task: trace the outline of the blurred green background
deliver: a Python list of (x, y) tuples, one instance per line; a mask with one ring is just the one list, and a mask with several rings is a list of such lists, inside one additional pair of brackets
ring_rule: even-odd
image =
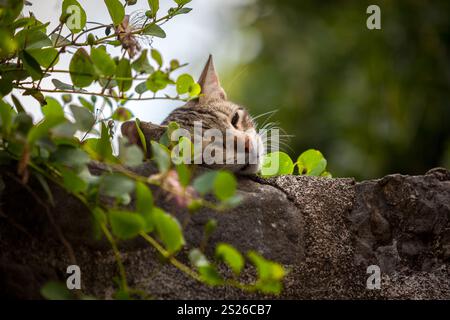
[[(434, 166), (450, 167), (450, 1), (380, 1), (376, 3), (360, 1), (332, 1), (260, 0), (251, 2), (237, 10), (240, 32), (256, 37), (260, 46), (259, 52), (251, 61), (228, 71), (228, 76), (224, 82), (229, 95), (233, 100), (248, 107), (253, 115), (279, 109), (270, 120), (275, 121), (289, 134), (295, 135), (288, 141), (292, 149), (283, 149), (294, 158), (307, 148), (316, 148), (322, 151), (328, 160), (329, 171), (335, 176), (353, 176), (359, 179), (380, 177), (390, 173), (422, 174)], [(369, 4), (378, 4), (381, 9), (381, 30), (368, 30), (366, 26), (366, 9)]]

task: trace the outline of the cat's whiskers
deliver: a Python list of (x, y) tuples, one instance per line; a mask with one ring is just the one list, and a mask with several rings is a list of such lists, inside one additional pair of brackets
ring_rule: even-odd
[[(269, 122), (270, 118), (279, 110), (272, 110), (251, 118), (256, 128), (258, 128), (258, 133), (260, 137), (263, 142), (264, 150), (266, 151), (270, 149), (273, 150), (277, 150), (288, 149), (294, 152), (293, 148), (288, 144), (289, 138), (294, 137), (294, 135), (289, 135), (280, 127), (278, 122), (273, 121)], [(269, 115), (264, 121), (261, 127), (256, 120), (267, 115)], [(273, 130), (278, 130), (281, 134), (274, 135), (268, 133)]]
[[(269, 136), (269, 130), (265, 130), (259, 133), (264, 146), (265, 150), (278, 150), (283, 151), (283, 149), (288, 149), (293, 152), (294, 152), (293, 148), (288, 144), (289, 138), (293, 137), (293, 135), (281, 134), (275, 135), (275, 136), (271, 134)], [(282, 131), (284, 131), (283, 130), (279, 128), (275, 128)]]
[(262, 125), (262, 128), (266, 127), (267, 124), (273, 123), (274, 122), (269, 122), (269, 121), (272, 117), (278, 110), (274, 110), (274, 112), (271, 112), (267, 118), (265, 120)]
[(271, 110), (273, 111), (269, 111), (258, 115), (254, 117), (251, 118), (254, 120), (260, 119), (259, 118), (269, 114), (273, 114), (277, 112), (279, 110)]

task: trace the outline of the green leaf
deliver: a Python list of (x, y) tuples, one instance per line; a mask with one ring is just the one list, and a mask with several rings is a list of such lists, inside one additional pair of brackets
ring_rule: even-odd
[[(172, 153), (173, 161), (176, 164), (191, 164), (194, 157), (194, 146), (192, 142), (189, 138), (182, 136), (179, 140), (178, 144), (172, 149)], [(169, 137), (166, 138), (169, 140)]]
[(138, 133), (141, 144), (144, 150), (144, 155), (147, 155), (147, 142), (145, 137), (143, 133), (141, 128), (140, 127), (140, 121), (137, 117), (135, 121), (137, 131)]
[(74, 0), (63, 0), (62, 11), (61, 17), (65, 17), (67, 15), (71, 15), (66, 18), (66, 25), (73, 34), (77, 33), (81, 31), (85, 27), (87, 18), (86, 13), (78, 1)]
[(182, 6), (192, 1), (193, 0), (173, 0), (180, 6)]
[(248, 254), (248, 257), (257, 268), (258, 274), (261, 279), (273, 279), (280, 280), (284, 277), (285, 273), (284, 268), (279, 264), (266, 259), (254, 251), (250, 251)]
[(74, 298), (71, 293), (65, 285), (59, 282), (50, 281), (52, 282), (47, 282), (41, 289), (41, 295), (45, 298), (49, 300), (69, 300), (74, 299)]
[(69, 67), (70, 74), (73, 85), (81, 88), (89, 86), (94, 80), (95, 71), (91, 60), (88, 54), (85, 49), (79, 48), (75, 53), (72, 58)]
[(155, 24), (150, 24), (146, 26), (142, 32), (142, 34), (146, 35), (155, 36), (160, 38), (164, 38), (166, 37), (166, 33), (165, 32), (159, 25)]
[(43, 106), (42, 111), (45, 117), (43, 121), (32, 127), (28, 133), (27, 141), (31, 144), (44, 137), (49, 135), (51, 129), (62, 123), (66, 121), (64, 116), (64, 112), (61, 106), (57, 100), (49, 97), (47, 97), (45, 106)]
[(217, 245), (216, 250), (216, 256), (222, 259), (233, 271), (236, 275), (239, 275), (241, 271), (244, 266), (244, 260), (242, 256), (239, 251), (238, 251), (232, 246), (228, 244), (222, 243), (221, 243)]
[(30, 27), (36, 22), (36, 19), (34, 17), (30, 17), (22, 18), (18, 17), (18, 19), (13, 22), (11, 26), (11, 29), (14, 30), (23, 28)]
[(42, 107), (42, 111), (44, 115), (47, 119), (50, 118), (64, 118), (64, 111), (60, 103), (55, 99), (51, 97), (47, 97), (46, 100), (46, 105)]
[(95, 108), (94, 104), (93, 104), (84, 98), (83, 97), (79, 97), (79, 100), (82, 106), (87, 109), (92, 113), (94, 113), (95, 109)]
[(187, 187), (188, 186), (190, 181), (191, 173), (187, 165), (183, 163), (176, 165), (176, 169), (179, 179), (180, 183), (183, 187)]
[(122, 46), (122, 42), (119, 40), (111, 40), (113, 41), (109, 41), (106, 43), (112, 46), (117, 47), (118, 47)]
[(258, 276), (258, 280), (255, 286), (260, 290), (265, 293), (273, 293), (278, 294), (281, 290), (282, 286), (281, 281), (285, 275), (285, 271), (283, 267), (279, 264), (266, 259), (254, 251), (250, 251), (248, 254), (249, 259), (255, 266), (257, 270)]
[(194, 97), (198, 96), (201, 92), (201, 87), (198, 83), (194, 83), (189, 89), (189, 95), (190, 97)]
[[(2, 77), (0, 80), (0, 96), (7, 96), (13, 89), (13, 79), (6, 77)], [(0, 54), (1, 56), (1, 52)], [(26, 72), (25, 70), (24, 72)]]
[(236, 179), (231, 173), (224, 171), (218, 171), (215, 177), (213, 185), (215, 195), (219, 200), (224, 201), (234, 196), (236, 191), (237, 185)]
[(196, 249), (192, 249), (189, 253), (189, 259), (192, 265), (193, 265), (197, 268), (208, 266), (210, 263), (205, 256), (199, 249), (195, 248)]
[(142, 52), (138, 59), (137, 59), (132, 63), (132, 67), (136, 72), (141, 73), (145, 73), (150, 74), (154, 72), (154, 68), (149, 64), (147, 53), (148, 55), (148, 50), (146, 49), (142, 51)]
[[(15, 114), (14, 110), (12, 108), (11, 110), (11, 116), (13, 116), (12, 121), (13, 119), (12, 127), (14, 127), (16, 133), (23, 136), (29, 134), (30, 129), (35, 127), (38, 125), (33, 125), (33, 120), (30, 115), (29, 115), (25, 113), (21, 113)], [(11, 106), (7, 105), (5, 105), (9, 108)], [(23, 147), (23, 143), (19, 145)]]
[(100, 139), (93, 138), (86, 140), (83, 144), (83, 149), (93, 158), (100, 161), (105, 161), (115, 162), (115, 158), (112, 154), (112, 148), (111, 143), (109, 138), (108, 129), (102, 121), (101, 128), (101, 135)]
[(279, 151), (267, 154), (264, 157), (261, 172), (262, 177), (269, 177), (274, 176), (291, 174), (293, 173), (294, 165), (291, 158), (287, 154), (283, 152)]
[(98, 84), (99, 83), (101, 87), (108, 89), (111, 89), (117, 86), (117, 81), (114, 79), (106, 79), (102, 77), (101, 76), (98, 80)]
[(194, 189), (202, 195), (206, 194), (207, 193), (213, 189), (214, 185), (215, 177), (217, 176), (217, 172), (215, 171), (210, 171), (205, 173), (194, 179), (193, 184)]
[[(2, 73), (2, 79), (6, 79), (12, 81), (18, 81), (25, 80), (29, 75), (26, 70), (24, 70), (19, 66), (11, 64), (5, 63), (4, 64), (0, 64), (0, 73)], [(7, 72), (2, 72), (5, 71), (8, 70)]]
[(62, 140), (63, 143), (77, 143), (77, 139), (74, 139), (74, 136), (77, 130), (77, 129), (76, 125), (70, 122), (66, 121), (56, 126), (51, 130), (52, 134), (52, 138)]
[(215, 219), (209, 219), (207, 223), (206, 223), (204, 227), (204, 231), (205, 237), (208, 237), (216, 230), (217, 226), (217, 220)]
[(55, 47), (66, 46), (70, 44), (70, 41), (66, 38), (62, 36), (55, 33), (51, 35), (52, 46)]
[(87, 37), (87, 41), (90, 46), (91, 46), (95, 45), (96, 37), (91, 33), (89, 33)]
[(72, 90), (75, 88), (72, 85), (65, 83), (57, 79), (52, 79), (52, 83), (53, 83), (56, 89), (65, 90)]
[(97, 48), (93, 47), (91, 49), (91, 58), (95, 66), (103, 76), (112, 76), (115, 74), (116, 70), (116, 65), (110, 55), (106, 52), (105, 47), (101, 47)]
[(132, 85), (132, 79), (131, 68), (129, 60), (125, 58), (122, 58), (119, 62), (117, 66), (116, 75), (116, 79), (118, 86), (120, 92), (124, 92), (130, 89)]
[(161, 144), (154, 141), (151, 141), (151, 146), (153, 159), (156, 163), (158, 168), (161, 173), (164, 173), (168, 171), (171, 165), (170, 151), (167, 147)]
[(155, 18), (159, 9), (159, 0), (148, 0), (148, 3), (151, 10), (151, 17)]
[(153, 92), (157, 93), (156, 92), (165, 88), (168, 84), (172, 83), (167, 74), (162, 71), (158, 70), (151, 74), (149, 78), (147, 79), (146, 84), (147, 88)]
[(230, 197), (225, 200), (223, 200), (221, 204), (223, 208), (231, 208), (235, 207), (240, 204), (243, 198), (241, 195), (235, 195)]
[(114, 120), (121, 121), (126, 121), (132, 118), (133, 116), (133, 115), (130, 110), (124, 107), (118, 107), (114, 112), (112, 116), (113, 121)]
[(118, 198), (125, 194), (130, 194), (135, 188), (135, 182), (129, 178), (123, 175), (119, 174), (109, 174), (101, 176), (100, 187), (101, 193), (111, 197)]
[(74, 117), (75, 121), (75, 123), (80, 130), (83, 131), (90, 131), (93, 127), (96, 121), (93, 115), (88, 109), (74, 105), (70, 105), (70, 108)]
[(153, 198), (152, 194), (149, 188), (144, 183), (140, 182), (136, 182), (136, 210), (143, 218), (145, 222), (144, 232), (151, 232), (154, 228), (154, 224), (155, 224), (153, 216), (153, 211), (154, 207)]
[(93, 217), (93, 228), (92, 232), (94, 237), (94, 239), (99, 240), (103, 238), (104, 233), (102, 229), (106, 226), (108, 225), (108, 219), (105, 213), (102, 209), (98, 207), (94, 207), (92, 211)]
[(112, 157), (112, 148), (109, 133), (109, 131), (104, 122), (102, 122), (101, 128), (101, 132), (100, 143), (98, 146), (98, 151), (102, 156), (102, 157), (106, 159)]
[(164, 133), (160, 138), (159, 143), (163, 144), (165, 146), (169, 147), (172, 145), (172, 141), (170, 141), (170, 136), (171, 138), (172, 133), (180, 128), (178, 124), (176, 122), (172, 121), (167, 125), (167, 129)]
[(134, 145), (129, 145), (125, 141), (127, 140), (123, 137), (119, 137), (119, 159), (121, 163), (127, 166), (136, 166), (142, 163), (143, 161), (144, 155), (141, 149), (137, 145), (133, 144)]
[(209, 285), (214, 286), (221, 285), (225, 282), (224, 281), (217, 270), (212, 264), (206, 266), (200, 267), (198, 269), (200, 276), (201, 280), (208, 284)]
[(48, 68), (57, 64), (59, 59), (58, 56), (58, 51), (54, 48), (44, 48), (40, 49), (30, 49), (26, 51), (39, 63), (39, 65), (45, 68)]
[(3, 138), (8, 136), (11, 128), (12, 122), (13, 117), (15, 113), (12, 107), (1, 99), (0, 100), (0, 126), (3, 137)]
[[(13, 88), (13, 78), (8, 76), (2, 75), (2, 78), (0, 78), (0, 97), (2, 97), (6, 96), (11, 93), (11, 92)], [(22, 72), (26, 73), (28, 78), (28, 72), (24, 70)], [(1, 51), (0, 53), (0, 59), (1, 57)], [(0, 36), (1, 38), (1, 33)]]
[(15, 35), (15, 39), (18, 47), (29, 50), (34, 49), (39, 49), (45, 47), (51, 47), (52, 43), (51, 39), (46, 35), (46, 33), (41, 30), (37, 29), (25, 29), (20, 31)]
[(2, 1), (2, 9), (0, 12), (0, 20), (3, 24), (7, 25), (13, 22), (20, 14), (22, 10), (24, 5), (24, 1), (17, 1), (11, 0), (9, 1)]
[(235, 177), (231, 173), (224, 171), (210, 171), (212, 172), (207, 172), (201, 175), (194, 180), (193, 185), (196, 191), (203, 195), (213, 190), (215, 195), (220, 201), (226, 201), (233, 198), (236, 192), (237, 184)]
[(23, 65), (27, 72), (29, 73), (33, 80), (38, 80), (42, 78), (43, 74), (40, 65), (33, 56), (32, 56), (25, 50), (23, 51), (22, 52), (22, 57)]
[(177, 93), (181, 95), (189, 92), (191, 87), (192, 86), (196, 83), (195, 82), (192, 77), (188, 74), (181, 74), (177, 79), (176, 83), (176, 87)]
[(321, 177), (332, 178), (332, 174), (330, 172), (326, 171), (322, 172), (320, 175)]
[(12, 94), (11, 97), (16, 108), (17, 112), (21, 112), (25, 113), (26, 112), (24, 108), (21, 103), (16, 96)]
[(191, 8), (183, 7), (185, 8), (180, 8), (176, 10), (172, 13), (172, 16), (183, 14), (186, 14), (190, 12), (191, 10), (192, 12), (192, 8)]
[(159, 237), (165, 246), (169, 253), (174, 253), (181, 249), (181, 248), (185, 243), (181, 227), (178, 221), (172, 216), (166, 213), (162, 210), (158, 208), (154, 208), (153, 213), (155, 224), (156, 229)]
[[(62, 94), (61, 98), (62, 98), (64, 104), (67, 104), (71, 102), (72, 100), (72, 95), (70, 94)], [(54, 78), (53, 80), (55, 80)]]
[(119, 0), (104, 0), (105, 3), (107, 7), (112, 20), (115, 26), (119, 25), (124, 19), (125, 15), (125, 10), (123, 6)]
[(311, 176), (319, 176), (326, 170), (327, 162), (320, 151), (313, 149), (309, 149), (301, 154), (297, 160), (298, 170), (299, 170), (299, 174)]
[(38, 90), (33, 88), (34, 89), (28, 89), (24, 91), (23, 96), (31, 96), (38, 101), (41, 105), (45, 105), (45, 98), (41, 91)]
[(121, 239), (128, 239), (132, 238), (136, 236), (145, 229), (145, 222), (142, 216), (138, 214), (133, 212), (116, 210), (111, 210), (109, 213), (109, 217), (113, 234)]
[(220, 275), (215, 266), (210, 263), (202, 252), (198, 249), (194, 249), (190, 251), (189, 256), (192, 265), (196, 267), (199, 273), (201, 280), (206, 283), (212, 286), (219, 285), (223, 284), (223, 280)]
[(179, 68), (180, 66), (180, 64), (178, 60), (174, 59), (170, 61), (170, 67), (171, 71), (173, 71)]
[(51, 162), (63, 165), (71, 168), (80, 169), (86, 165), (90, 160), (90, 159), (87, 153), (80, 149), (65, 145), (60, 145), (56, 151), (51, 154), (50, 159)]
[(161, 67), (163, 63), (162, 57), (158, 50), (154, 49), (151, 50), (151, 55), (153, 59), (157, 62), (157, 64)]
[(140, 95), (146, 92), (147, 90), (148, 92), (148, 89), (145, 81), (140, 83), (135, 87), (135, 92), (139, 94)]
[(78, 193), (86, 191), (88, 184), (88, 183), (77, 175), (73, 170), (69, 169), (62, 167), (64, 168), (60, 168), (60, 170), (63, 180), (64, 187), (69, 191), (74, 193)]

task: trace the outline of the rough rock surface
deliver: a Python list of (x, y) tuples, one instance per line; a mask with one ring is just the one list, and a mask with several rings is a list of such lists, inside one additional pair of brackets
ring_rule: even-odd
[[(239, 178), (239, 192), (245, 199), (240, 206), (226, 213), (218, 213), (204, 210), (192, 216), (175, 207), (163, 194), (154, 193), (158, 205), (175, 214), (182, 223), (189, 221), (185, 233), (188, 244), (198, 246), (202, 243), (204, 223), (213, 217), (218, 221), (218, 227), (209, 240), (206, 252), (211, 255), (216, 242), (229, 242), (241, 251), (256, 250), (268, 258), (283, 263), (290, 271), (285, 280), (283, 294), (278, 298), (299, 299), (450, 299), (450, 172), (445, 169), (435, 169), (422, 176), (389, 175), (381, 179), (357, 183), (352, 179), (332, 179), (296, 176), (284, 176), (266, 180), (255, 178)], [(39, 288), (50, 279), (65, 280), (67, 265), (71, 264), (66, 248), (55, 230), (59, 229), (73, 248), (77, 264), (81, 267), (83, 290), (100, 298), (110, 298), (114, 290), (113, 278), (118, 272), (109, 244), (92, 238), (91, 217), (83, 205), (53, 185), (54, 207), (38, 202), (35, 196), (43, 195), (37, 185), (29, 185), (33, 192), (28, 192), (11, 176), (0, 170), (6, 187), (1, 194), (0, 219), (0, 298), (40, 298)], [(155, 298), (172, 299), (179, 298), (184, 299), (265, 298), (230, 288), (213, 288), (198, 283), (171, 266), (162, 262), (151, 248), (141, 241), (122, 242), (121, 250), (130, 285), (144, 290)], [(381, 290), (367, 290), (367, 268), (372, 264), (381, 268)], [(248, 267), (242, 279), (252, 279), (255, 271)], [(144, 166), (136, 171), (147, 175), (152, 169)], [(180, 253), (180, 259), (186, 261), (187, 249)]]

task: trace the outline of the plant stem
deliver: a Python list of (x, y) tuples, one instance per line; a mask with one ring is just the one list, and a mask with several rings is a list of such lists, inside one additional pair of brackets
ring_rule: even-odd
[(117, 245), (112, 235), (109, 231), (107, 227), (102, 223), (100, 224), (101, 228), (106, 237), (110, 243), (113, 250), (118, 267), (121, 280), (121, 286), (123, 290), (128, 291), (128, 286), (127, 282), (125, 269), (120, 255), (120, 251), (118, 250)]
[(196, 280), (202, 282), (202, 281), (199, 275), (193, 270), (186, 265), (181, 262), (174, 257), (166, 250), (153, 238), (147, 234), (141, 231), (139, 235), (152, 245), (158, 252), (166, 258), (168, 258), (169, 262), (180, 270), (187, 274)]
[[(178, 97), (179, 96), (174, 97), (166, 96), (162, 97), (158, 97), (154, 96), (155, 97), (133, 98), (120, 98), (120, 97), (109, 94), (103, 94), (100, 92), (101, 93), (83, 91), (69, 90), (46, 89), (40, 89), (38, 90), (42, 92), (57, 93), (65, 93), (85, 95), (89, 95), (106, 97), (116, 99), (123, 99), (132, 101), (157, 100), (168, 100), (181, 101), (185, 101), (185, 100)], [(14, 85), (15, 89), (25, 90), (29, 90), (34, 89), (36, 88), (30, 87), (26, 87), (18, 85)]]

